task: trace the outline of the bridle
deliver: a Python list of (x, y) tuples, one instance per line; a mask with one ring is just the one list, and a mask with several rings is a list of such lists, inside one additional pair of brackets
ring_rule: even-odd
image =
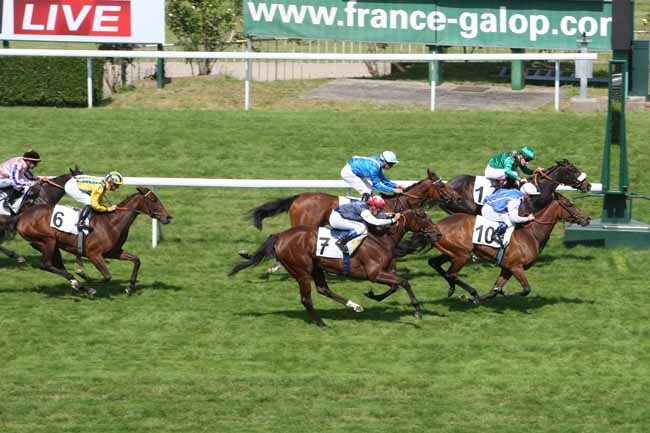
[[(400, 200), (403, 196), (406, 197), (421, 201), (424, 201), (427, 197), (422, 195), (416, 195), (405, 191), (401, 193), (396, 197), (396, 205), (400, 204)], [(431, 182), (431, 186), (433, 187), (438, 184), (442, 182), (441, 177), (436, 180)], [(440, 193), (441, 201), (449, 202), (449, 199), (444, 199)], [(403, 209), (414, 209), (410, 206), (404, 206)], [(394, 211), (399, 212), (398, 206), (395, 206)], [(426, 181), (431, 179), (425, 179)]]
[[(138, 209), (123, 207), (116, 207), (116, 210), (121, 211), (131, 211), (140, 214), (146, 214), (146, 212), (138, 210)], [(145, 200), (149, 199), (152, 200), (148, 196), (154, 191), (150, 190), (147, 193), (143, 194)], [(154, 218), (158, 215), (153, 213), (150, 216)]]
[[(571, 220), (576, 221), (580, 219), (578, 215), (571, 210), (571, 209), (575, 205), (567, 206), (561, 202), (563, 201), (556, 199), (553, 201), (557, 202), (559, 206), (569, 213)], [(536, 219), (530, 222), (535, 223), (537, 223), (541, 225), (552, 225), (556, 223), (556, 221), (549, 221), (551, 222), (541, 221), (540, 221)], [(528, 227), (529, 227), (533, 225), (529, 225)]]

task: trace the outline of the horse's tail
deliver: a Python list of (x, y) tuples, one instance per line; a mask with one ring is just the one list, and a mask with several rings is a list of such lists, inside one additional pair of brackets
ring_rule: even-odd
[(0, 243), (14, 236), (16, 232), (16, 227), (18, 220), (18, 216), (14, 216), (4, 222), (0, 222)]
[(265, 203), (249, 211), (247, 215), (252, 221), (254, 225), (258, 230), (262, 230), (262, 223), (263, 219), (272, 216), (288, 211), (291, 205), (298, 195)]
[(233, 266), (233, 268), (228, 275), (232, 276), (242, 270), (251, 266), (255, 266), (259, 264), (264, 258), (270, 258), (275, 257), (275, 252), (274, 250), (277, 239), (277, 235), (271, 235), (249, 259), (243, 262), (237, 263)]

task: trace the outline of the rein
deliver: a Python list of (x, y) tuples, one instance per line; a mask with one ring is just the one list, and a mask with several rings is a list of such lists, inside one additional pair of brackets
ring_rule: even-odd
[(60, 189), (64, 191), (64, 187), (56, 183), (48, 178), (42, 177), (44, 178), (41, 178), (43, 182)]
[(535, 186), (539, 189), (539, 184), (538, 177), (540, 176), (547, 180), (559, 185), (561, 183), (552, 178), (542, 169), (543, 170), (536, 170), (533, 174), (533, 182)]

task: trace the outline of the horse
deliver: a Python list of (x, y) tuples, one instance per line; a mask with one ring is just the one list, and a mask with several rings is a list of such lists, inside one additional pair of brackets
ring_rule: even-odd
[[(148, 189), (138, 187), (136, 192), (129, 196), (119, 204), (115, 212), (95, 214), (91, 220), (91, 229), (86, 238), (85, 256), (97, 269), (102, 275), (100, 282), (108, 282), (112, 278), (104, 260), (106, 258), (131, 261), (134, 265), (129, 285), (125, 292), (130, 295), (136, 292), (135, 285), (141, 260), (136, 256), (123, 250), (122, 246), (126, 242), (131, 225), (139, 214), (143, 213), (167, 225), (173, 219), (154, 192)], [(11, 220), (0, 229), (0, 233), (16, 232), (42, 253), (40, 269), (59, 275), (70, 281), (72, 288), (85, 293), (91, 297), (96, 294), (96, 290), (86, 287), (65, 269), (60, 251), (62, 249), (72, 254), (77, 254), (77, 235), (61, 232), (49, 226), (54, 207), (43, 205), (32, 207)], [(76, 271), (83, 280), (91, 281), (82, 269)]]
[[(292, 228), (298, 225), (306, 225), (316, 227), (323, 225), (328, 222), (331, 211), (339, 206), (339, 196), (325, 193), (314, 193), (310, 192), (268, 202), (250, 210), (247, 215), (252, 221), (255, 227), (262, 231), (263, 219), (283, 213), (288, 211)], [(445, 202), (450, 206), (457, 207), (460, 199), (454, 191), (450, 188), (433, 172), (427, 169), (427, 178), (421, 180), (405, 189), (403, 193), (392, 196), (384, 196), (386, 203), (386, 210), (390, 212), (401, 212), (406, 209), (421, 207), (425, 203)]]
[[(557, 161), (555, 165), (543, 170), (534, 172), (531, 180), (541, 193), (535, 200), (535, 208), (540, 209), (545, 207), (553, 200), (553, 194), (558, 186), (562, 184), (570, 186), (583, 192), (589, 192), (591, 189), (591, 185), (587, 180), (587, 176), (570, 161), (565, 159)], [(474, 203), (474, 188), (476, 176), (463, 175), (452, 178), (447, 185), (465, 200), (464, 207), (469, 208), (471, 212), (463, 212), (457, 207), (450, 207), (445, 203), (441, 202), (440, 207), (448, 213), (459, 213), (480, 214), (482, 206)]]
[[(363, 312), (362, 306), (335, 293), (328, 287), (324, 272), (344, 274), (343, 259), (316, 257), (318, 227), (303, 225), (297, 225), (283, 232), (271, 235), (248, 260), (235, 264), (228, 276), (232, 276), (244, 269), (258, 264), (265, 258), (275, 257), (298, 283), (302, 302), (312, 321), (322, 328), (326, 326), (314, 309), (311, 294), (311, 280), (313, 279), (319, 293), (351, 308), (356, 312)], [(417, 318), (422, 318), (420, 307), (408, 280), (388, 271), (389, 266), (394, 260), (394, 248), (407, 230), (422, 233), (431, 241), (437, 239), (438, 235), (433, 228), (433, 223), (422, 208), (406, 210), (402, 213), (403, 217), (392, 227), (380, 234), (374, 228), (371, 233), (350, 259), (349, 276), (356, 279), (367, 280), (391, 286), (390, 293), (394, 292), (398, 285), (406, 289)]]
[[(469, 301), (476, 304), (499, 295), (510, 296), (518, 295), (525, 296), (532, 292), (524, 270), (533, 266), (545, 246), (556, 223), (561, 220), (568, 221), (584, 226), (590, 224), (590, 217), (577, 207), (567, 198), (558, 193), (554, 193), (552, 200), (546, 207), (535, 213), (535, 219), (515, 229), (500, 265), (501, 271), (492, 290), (486, 295), (480, 296), (475, 289), (458, 278), (459, 272), (474, 254), (480, 260), (494, 262), (498, 250), (487, 246), (472, 244), (472, 235), (476, 216), (463, 214), (450, 215), (436, 223), (435, 229), (443, 236), (432, 244), (443, 255), (430, 258), (427, 263), (438, 272), (449, 283), (448, 296), (453, 296), (456, 283), (470, 293)], [(513, 274), (523, 288), (522, 292), (512, 293), (504, 291), (503, 287)], [(427, 240), (414, 239), (409, 249), (414, 250), (416, 245), (421, 246)], [(452, 263), (446, 271), (441, 266), (448, 261)]]
[[(81, 170), (76, 165), (73, 169), (69, 169), (69, 173), (64, 174), (50, 179), (44, 178), (44, 181), (31, 187), (28, 191), (24, 199), (21, 207), (19, 213), (37, 205), (47, 205), (52, 206), (60, 201), (65, 194), (64, 187), (65, 183), (73, 177), (82, 174)], [(26, 259), (11, 250), (4, 247), (0, 246), (0, 252), (15, 260), (18, 263), (25, 263)], [(6, 222), (12, 217), (8, 215), (0, 215), (0, 225)], [(0, 237), (0, 244), (3, 240)]]

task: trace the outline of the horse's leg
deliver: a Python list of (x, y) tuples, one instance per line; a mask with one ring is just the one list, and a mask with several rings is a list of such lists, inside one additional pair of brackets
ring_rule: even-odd
[[(449, 258), (452, 262), (449, 268), (446, 273), (447, 278), (460, 286), (470, 294), (470, 301), (476, 304), (480, 302), (480, 297), (477, 291), (471, 286), (458, 278), (458, 274), (462, 268), (470, 258), (469, 256), (456, 256), (458, 257)], [(464, 300), (464, 296), (461, 296), (460, 300)], [(453, 291), (450, 292), (453, 294)]]
[(296, 280), (299, 285), (301, 297), (301, 302), (308, 312), (311, 319), (320, 327), (325, 327), (327, 326), (320, 318), (313, 307), (313, 303), (311, 295), (311, 283), (312, 277), (308, 268), (312, 268), (314, 264), (295, 264), (289, 265), (285, 263), (285, 268)]
[(326, 296), (352, 309), (356, 312), (359, 313), (364, 311), (364, 308), (360, 305), (334, 292), (329, 288), (326, 280), (324, 271), (316, 266), (312, 272), (312, 276), (316, 285), (317, 290), (319, 294)]
[(86, 292), (89, 296), (93, 296), (96, 292), (95, 290), (90, 288), (86, 289), (83, 284), (79, 281), (71, 274), (64, 267), (60, 251), (56, 246), (56, 242), (52, 239), (37, 244), (42, 253), (41, 261), (39, 265), (41, 269), (61, 276), (65, 278), (70, 282), (73, 289)]
[(509, 270), (515, 277), (520, 283), (524, 291), (514, 293), (504, 292), (504, 296), (513, 296), (518, 295), (523, 296), (527, 296), (531, 291), (524, 268), (521, 265), (510, 269)]
[[(141, 262), (138, 256), (132, 254), (122, 250), (118, 258), (120, 260), (127, 260), (133, 262), (134, 265), (130, 279), (129, 285), (125, 292), (129, 295), (133, 295), (136, 291), (135, 286)], [(104, 266), (106, 274), (100, 270), (106, 279), (106, 275), (110, 280), (110, 274), (105, 266), (104, 262), (103, 257), (100, 257), (101, 262)]]
[(504, 291), (503, 288), (509, 279), (513, 274), (508, 270), (502, 267), (500, 274), (497, 279), (492, 290), (486, 295), (480, 297), (480, 300), (483, 301), (494, 297), (500, 294), (503, 295), (507, 295), (507, 292)]
[[(380, 294), (376, 294), (371, 290), (365, 293), (364, 295), (369, 298), (374, 300), (380, 302), (397, 291), (400, 285), (397, 284), (393, 284), (388, 290)], [(396, 274), (396, 260), (394, 257), (389, 265), (390, 273)]]
[(378, 276), (373, 280), (376, 282), (391, 285), (398, 285), (404, 287), (407, 292), (410, 299), (412, 305), (415, 309), (415, 317), (421, 320), (422, 315), (419, 303), (411, 287), (409, 281), (394, 274), (385, 271), (378, 274)]
[(443, 255), (438, 256), (430, 258), (427, 263), (442, 276), (447, 281), (449, 285), (448, 292), (448, 297), (450, 297), (455, 293), (455, 288), (456, 280), (450, 278), (447, 272), (442, 267), (443, 264), (451, 260), (449, 256)]
[(0, 246), (0, 252), (6, 255), (10, 258), (16, 261), (17, 263), (22, 264), (26, 262), (25, 258), (10, 250), (4, 247)]

